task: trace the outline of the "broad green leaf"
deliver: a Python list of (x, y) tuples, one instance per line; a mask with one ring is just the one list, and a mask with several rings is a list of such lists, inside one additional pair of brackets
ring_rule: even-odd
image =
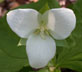
[[(15, 33), (11, 30), (6, 21), (6, 17), (2, 17), (4, 18), (0, 19), (0, 49), (4, 51), (6, 53), (12, 57), (12, 56), (18, 58), (22, 58), (26, 59), (27, 58), (25, 50), (25, 47), (24, 46), (20, 47), (17, 46), (18, 43), (20, 39)], [(21, 55), (20, 56), (20, 54), (21, 54)]]
[(25, 49), (25, 46), (19, 47), (17, 46), (18, 42), (20, 39), (15, 33), (13, 33), (6, 22), (6, 18), (5, 17), (1, 19), (0, 20), (0, 68), (1, 72), (5, 71), (3, 70), (14, 71), (15, 72), (16, 71), (23, 67), (23, 66), (27, 64), (28, 66), (28, 61)]
[(77, 61), (73, 60), (75, 61), (69, 61), (66, 63), (61, 65), (63, 66), (60, 67), (65, 68), (69, 68), (73, 70), (76, 70), (78, 72), (82, 72), (82, 59), (81, 61)]
[(0, 49), (0, 72), (13, 72), (17, 71), (24, 66), (25, 63), (27, 63), (27, 59), (23, 59), (11, 57), (9, 56), (4, 52)]

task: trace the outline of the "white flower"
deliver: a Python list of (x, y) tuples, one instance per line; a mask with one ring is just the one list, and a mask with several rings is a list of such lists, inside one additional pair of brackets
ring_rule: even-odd
[(59, 8), (57, 9), (52, 9), (46, 12), (42, 15), (37, 11), (33, 9), (18, 9), (10, 11), (7, 15), (7, 20), (10, 27), (16, 34), (22, 38), (28, 38), (26, 45), (26, 50), (31, 67), (36, 68), (41, 68), (46, 66), (51, 59), (55, 56), (56, 50), (56, 46), (55, 42), (49, 35), (49, 34), (53, 36), (55, 39), (60, 40), (67, 38), (71, 33), (74, 29), (76, 24), (76, 18), (72, 10), (65, 8)]

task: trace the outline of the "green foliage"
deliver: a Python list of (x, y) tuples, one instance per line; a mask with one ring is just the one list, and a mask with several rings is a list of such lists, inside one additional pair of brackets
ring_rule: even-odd
[[(55, 58), (50, 62), (49, 66), (55, 66), (57, 69), (56, 68), (55, 72), (62, 72), (57, 68), (69, 68), (75, 70), (79, 72), (82, 72), (82, 7), (81, 9), (82, 3), (81, 5), (82, 1), (82, 0), (78, 0), (75, 4), (69, 6), (69, 8), (73, 9), (77, 18), (77, 22), (76, 29), (74, 30), (69, 38), (65, 40), (60, 41), (56, 40), (57, 48), (57, 54)], [(28, 61), (26, 53), (25, 46), (17, 46), (19, 41), (19, 39), (21, 44), (25, 45), (26, 39), (24, 39), (20, 40), (20, 39), (9, 27), (6, 21), (6, 17), (2, 17), (4, 18), (0, 19), (0, 72), (19, 72), (17, 71), (24, 72), (22, 71), (26, 72), (30, 71), (33, 72), (31, 68), (29, 68), (29, 67)], [(17, 8), (29, 8), (36, 9), (36, 10), (41, 12), (42, 13), (49, 9), (56, 8), (60, 7), (57, 1), (55, 0), (40, 0), (40, 1), (36, 3), (32, 3), (27, 5), (23, 5)], [(49, 72), (49, 70), (45, 68), (38, 71), (39, 72)], [(23, 69), (22, 68), (25, 66), (28, 66), (28, 67), (27, 67)], [(21, 69), (22, 69), (23, 70), (19, 70)]]
[(61, 70), (59, 69), (57, 69), (53, 72), (61, 72)]
[(60, 6), (57, 0), (48, 0), (48, 4), (50, 9), (55, 8), (59, 8)]
[(49, 70), (47, 69), (42, 69), (37, 72), (49, 72)]
[(0, 71), (2, 72), (2, 70), (6, 70), (9, 71), (7, 70), (11, 71), (15, 71), (16, 69), (16, 71), (20, 69), (20, 68), (26, 64), (28, 65), (27, 56), (26, 57), (25, 47), (21, 46), (23, 47), (17, 47), (17, 44), (20, 38), (13, 33), (6, 22), (6, 18), (5, 17), (1, 19), (0, 20)]

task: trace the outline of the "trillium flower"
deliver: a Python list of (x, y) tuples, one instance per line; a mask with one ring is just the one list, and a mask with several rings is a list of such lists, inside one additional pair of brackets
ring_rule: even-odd
[(30, 67), (37, 68), (41, 68), (46, 66), (51, 59), (55, 56), (56, 50), (56, 44), (54, 40), (54, 39), (61, 40), (67, 38), (71, 33), (74, 29), (76, 24), (76, 18), (73, 11), (71, 9), (65, 8), (58, 8), (56, 9), (51, 9), (47, 11), (43, 14), (41, 14), (37, 11), (33, 9), (18, 9), (10, 11), (7, 15), (7, 21), (10, 27), (19, 37), (24, 38), (28, 38), (27, 42), (26, 43), (26, 51), (28, 56), (29, 62), (29, 64), (32, 66)]

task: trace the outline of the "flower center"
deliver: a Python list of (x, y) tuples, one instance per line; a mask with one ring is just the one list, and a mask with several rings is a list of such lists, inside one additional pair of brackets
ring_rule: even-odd
[(45, 35), (49, 35), (49, 33), (48, 29), (46, 25), (46, 22), (43, 20), (42, 20), (38, 23), (40, 23), (38, 28), (36, 29), (34, 33), (36, 34), (40, 34), (40, 36), (44, 39), (45, 39)]

